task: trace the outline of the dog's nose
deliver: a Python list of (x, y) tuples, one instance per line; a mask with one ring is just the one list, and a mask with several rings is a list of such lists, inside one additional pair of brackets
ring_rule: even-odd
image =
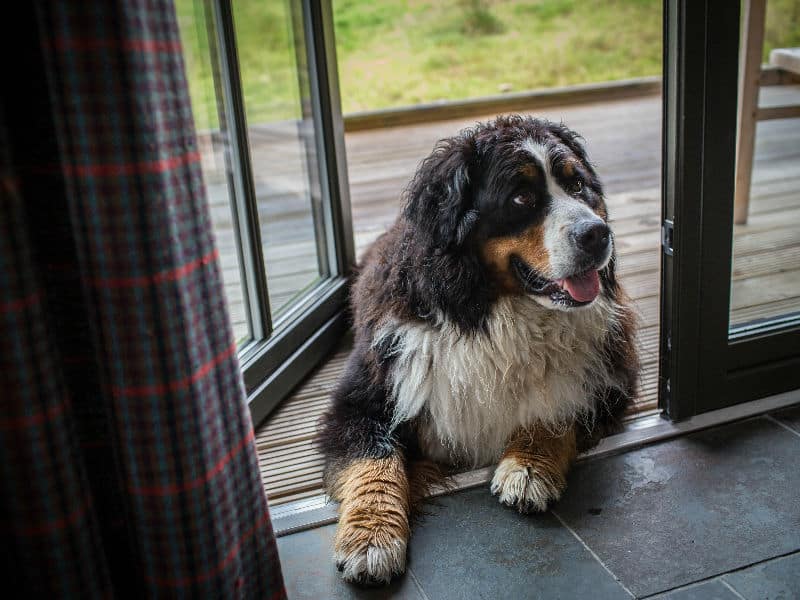
[(608, 245), (611, 232), (607, 224), (601, 221), (584, 221), (575, 228), (574, 233), (577, 246), (586, 253), (590, 255), (595, 256), (605, 252)]

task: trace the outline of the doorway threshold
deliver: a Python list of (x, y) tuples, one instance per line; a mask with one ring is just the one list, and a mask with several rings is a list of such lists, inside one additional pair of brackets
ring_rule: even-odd
[[(800, 389), (697, 415), (684, 421), (673, 423), (656, 413), (641, 415), (627, 421), (621, 433), (602, 439), (598, 445), (578, 457), (578, 462), (620, 453), (643, 446), (660, 442), (712, 427), (749, 418), (800, 403)], [(322, 493), (311, 497), (287, 503), (271, 508), (273, 529), (278, 537), (336, 522), (338, 504)], [(432, 497), (489, 484), (494, 470), (494, 465), (453, 475), (449, 487), (433, 490)]]

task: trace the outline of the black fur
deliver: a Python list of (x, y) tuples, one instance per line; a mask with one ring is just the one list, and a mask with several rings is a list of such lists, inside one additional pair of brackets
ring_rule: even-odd
[[(521, 142), (528, 138), (557, 147), (555, 161), (578, 157), (579, 165), (576, 175), (583, 185), (582, 199), (600, 215), (607, 217), (601, 184), (577, 135), (563, 125), (525, 117), (503, 117), (461, 132), (457, 136), (440, 141), (420, 166), (404, 193), (405, 205), (396, 223), (372, 245), (366, 254), (352, 290), (355, 345), (346, 370), (334, 394), (332, 407), (323, 418), (319, 441), (327, 460), (326, 481), (351, 459), (384, 456), (396, 451), (411, 459), (417, 454), (413, 423), (392, 431), (390, 427), (393, 409), (387, 375), (392, 363), (393, 348), (372, 346), (377, 326), (388, 313), (401, 320), (433, 321), (437, 313), (458, 326), (464, 335), (479, 335), (501, 290), (479, 255), (480, 246), (489, 239), (521, 231), (543, 217), (549, 199), (532, 181), (519, 182), (519, 170), (523, 160)], [(634, 394), (638, 367), (633, 343), (634, 323), (632, 313), (623, 319), (622, 342), (607, 343), (608, 369), (619, 373), (627, 383), (627, 390), (606, 390), (598, 396), (598, 424), (584, 432), (582, 447), (595, 443), (599, 434), (612, 430)], [(620, 303), (625, 300), (615, 275), (615, 258), (600, 274), (604, 292)], [(522, 188), (537, 198), (536, 206), (518, 210), (507, 201)]]

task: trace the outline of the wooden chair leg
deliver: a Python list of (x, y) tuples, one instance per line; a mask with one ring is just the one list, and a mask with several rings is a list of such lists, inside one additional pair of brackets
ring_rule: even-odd
[(757, 119), (759, 88), (764, 32), (766, 0), (745, 0), (740, 65), (739, 106), (738, 123), (739, 127), (736, 166), (736, 179), (734, 205), (734, 224), (746, 224), (748, 215)]

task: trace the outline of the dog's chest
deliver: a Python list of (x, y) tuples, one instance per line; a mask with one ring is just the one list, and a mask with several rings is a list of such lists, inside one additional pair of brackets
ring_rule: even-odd
[(554, 429), (570, 421), (590, 407), (593, 388), (608, 383), (602, 359), (602, 341), (612, 325), (613, 310), (603, 301), (586, 310), (570, 312), (545, 310), (525, 298), (505, 299), (498, 302), (489, 320), (486, 333), (468, 336), (446, 323), (436, 328), (421, 324), (397, 324), (381, 333), (393, 337), (395, 361), (391, 373), (395, 405), (394, 422), (414, 421), (422, 448), (430, 457), (445, 462), (479, 466), (497, 460), (511, 435), (520, 427), (539, 423)]

